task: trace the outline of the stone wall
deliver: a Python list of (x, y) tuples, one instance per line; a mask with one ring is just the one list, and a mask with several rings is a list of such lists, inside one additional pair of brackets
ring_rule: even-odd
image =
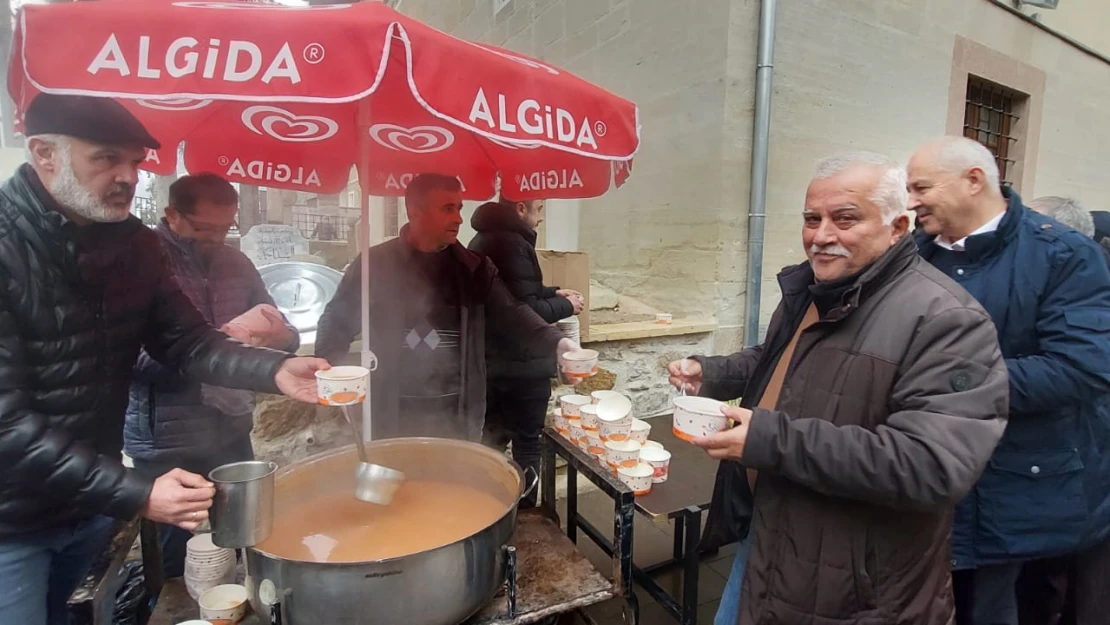
[[(642, 418), (656, 416), (670, 412), (675, 391), (668, 383), (667, 366), (671, 361), (691, 355), (711, 353), (713, 338), (711, 332), (678, 336), (660, 337), (598, 343), (589, 343), (585, 346), (600, 352), (599, 365), (604, 371), (601, 377), (605, 380), (598, 387), (620, 391), (632, 398), (635, 416)], [(559, 387), (553, 390), (552, 406), (556, 403), (559, 396), (576, 392), (573, 387)], [(608, 374), (612, 374), (612, 385), (608, 384)]]
[[(581, 204), (580, 249), (592, 255), (592, 276), (606, 286), (681, 316), (715, 317), (714, 352), (734, 351), (744, 320), (749, 176), (757, 25), (760, 2), (753, 0), (704, 0), (693, 5), (672, 0), (512, 0), (495, 18), (490, 0), (404, 0), (400, 10), (459, 37), (487, 42), (540, 58), (575, 73), (639, 104), (644, 139), (629, 183), (620, 190)], [(919, 143), (947, 132), (956, 38), (965, 38), (1045, 74), (1039, 147), (1026, 157), (1037, 169), (1021, 192), (1027, 197), (1049, 194), (1074, 195), (1093, 208), (1110, 207), (1110, 187), (1104, 174), (1110, 167), (1110, 116), (1098, 114), (1110, 98), (1110, 65), (1005, 11), (992, 0), (799, 0), (778, 3), (761, 318), (764, 326), (779, 298), (775, 276), (781, 267), (805, 259), (800, 243), (800, 213), (814, 161), (835, 151), (867, 149), (905, 160)], [(1044, 19), (1084, 38), (1105, 38), (1110, 3), (1093, 0), (1065, 0), (1059, 13), (1041, 9)]]

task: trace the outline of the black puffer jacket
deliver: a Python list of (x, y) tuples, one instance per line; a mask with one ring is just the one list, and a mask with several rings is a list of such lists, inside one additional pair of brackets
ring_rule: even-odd
[[(497, 269), (500, 277), (513, 296), (530, 307), (548, 324), (572, 316), (573, 308), (570, 300), (556, 295), (557, 287), (545, 287), (535, 248), (538, 234), (523, 223), (512, 206), (491, 201), (479, 207), (472, 216), (471, 225), (478, 232), (468, 246), (470, 250), (488, 257)], [(533, 378), (552, 377), (556, 375), (555, 356), (533, 357), (513, 343), (504, 331), (491, 325), (487, 330), (487, 365), (489, 378)]]
[(231, 340), (208, 325), (179, 288), (166, 267), (156, 235), (133, 217), (121, 223), (77, 227), (59, 212), (33, 171), (26, 164), (0, 190), (0, 344), (0, 536), (16, 536), (49, 528), (67, 527), (99, 513), (129, 519), (143, 507), (153, 483), (121, 465), (122, 429), (132, 369), (141, 346), (165, 364), (198, 379), (230, 386), (277, 393), (272, 378), (287, 355), (277, 351), (252, 349)]

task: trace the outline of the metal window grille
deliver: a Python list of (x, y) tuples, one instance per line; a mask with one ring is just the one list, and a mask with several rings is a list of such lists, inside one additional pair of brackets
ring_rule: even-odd
[(295, 226), (305, 238), (314, 240), (337, 241), (347, 241), (351, 224), (349, 219), (345, 216), (325, 215), (313, 213), (294, 213)]
[(145, 225), (153, 227), (157, 225), (162, 217), (162, 213), (159, 209), (154, 199), (149, 197), (135, 196), (132, 202), (131, 213), (139, 218)]
[(1015, 147), (1020, 138), (1015, 135), (1015, 131), (1019, 117), (1017, 113), (1024, 95), (1000, 85), (975, 77), (969, 77), (965, 109), (964, 136), (974, 140), (985, 146), (995, 156), (1003, 186), (1012, 186), (1016, 161), (1014, 157), (1017, 153)]

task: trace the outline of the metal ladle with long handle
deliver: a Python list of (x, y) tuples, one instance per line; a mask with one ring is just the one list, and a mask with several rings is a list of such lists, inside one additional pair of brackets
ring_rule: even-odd
[(355, 425), (355, 420), (352, 416), (352, 405), (342, 406), (342, 411), (352, 430), (355, 435), (356, 445), (361, 461), (356, 470), (356, 480), (355, 497), (360, 500), (381, 505), (389, 505), (392, 501), (394, 495), (406, 478), (402, 472), (369, 462), (360, 428)]
[(360, 500), (381, 505), (389, 505), (405, 478), (402, 472), (369, 462), (361, 426), (362, 420), (353, 415), (353, 407), (361, 403), (369, 411), (369, 375), (376, 367), (376, 358), (371, 360), (369, 367), (340, 366), (316, 372), (318, 395), (322, 404), (341, 407), (344, 416), (352, 430), (361, 462), (356, 469), (356, 480), (355, 497)]

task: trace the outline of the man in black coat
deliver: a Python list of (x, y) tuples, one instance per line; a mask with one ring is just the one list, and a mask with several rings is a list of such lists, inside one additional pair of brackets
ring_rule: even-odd
[(315, 346), (317, 355), (335, 362), (346, 357), (353, 339), (360, 333), (364, 313), (369, 315), (369, 346), (380, 364), (371, 377), (370, 399), (372, 439), (419, 436), (461, 439), (476, 442), (481, 440), (486, 412), (486, 325), (508, 332), (514, 342), (538, 357), (555, 358), (577, 346), (509, 293), (490, 260), (464, 248), (456, 239), (462, 222), (462, 187), (457, 177), (439, 174), (419, 174), (405, 188), (405, 207), (409, 220), (398, 237), (368, 249), (369, 311), (364, 311), (360, 300), (364, 282), (360, 257), (350, 264), (333, 299), (319, 321)]
[[(514, 458), (524, 467), (540, 470), (540, 438), (551, 393), (550, 379), (557, 374), (554, 355), (534, 355), (527, 352), (502, 330), (491, 324), (487, 331), (487, 407), (483, 439), (486, 444), (503, 451), (511, 440)], [(544, 218), (544, 201), (516, 202), (502, 198), (500, 202), (490, 202), (479, 207), (470, 221), (477, 233), (468, 246), (470, 250), (489, 258), (512, 295), (535, 311), (545, 322), (550, 323), (581, 313), (584, 303), (582, 293), (545, 286), (535, 249), (537, 237), (536, 229)], [(535, 506), (536, 496), (534, 490), (521, 505), (525, 507)]]
[(0, 590), (0, 624), (59, 625), (67, 623), (66, 600), (108, 542), (112, 520), (142, 517), (192, 530), (207, 518), (215, 488), (201, 476), (175, 469), (155, 479), (125, 468), (121, 462), (122, 432), (133, 366), (141, 347), (167, 367), (204, 382), (287, 395), (310, 403), (316, 399), (315, 371), (328, 363), (240, 344), (211, 327), (181, 291), (165, 263), (157, 236), (129, 213), (141, 162), (159, 144), (119, 102), (89, 97), (39, 95), (24, 114), (29, 162), (0, 188), (0, 330)]

